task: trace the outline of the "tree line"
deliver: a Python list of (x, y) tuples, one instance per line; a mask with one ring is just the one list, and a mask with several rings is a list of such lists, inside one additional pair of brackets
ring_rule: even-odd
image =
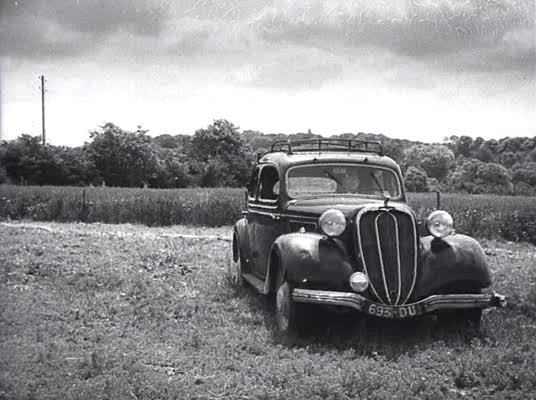
[[(135, 131), (127, 131), (112, 123), (107, 123), (90, 132), (90, 140), (80, 147), (42, 145), (40, 138), (24, 134), (12, 141), (3, 141), (0, 145), (0, 183), (31, 185), (72, 185), (77, 186), (98, 185), (132, 187), (174, 188), (197, 187), (241, 187), (246, 183), (257, 154), (267, 151), (274, 140), (322, 138), (310, 132), (291, 134), (267, 134), (250, 130), (240, 131), (238, 127), (224, 119), (218, 119), (205, 128), (199, 129), (192, 135), (163, 135), (152, 137), (141, 126)], [(449, 192), (536, 195), (536, 137), (518, 137), (486, 140), (467, 136), (450, 136), (441, 143), (430, 144), (402, 139), (390, 138), (385, 135), (359, 132), (335, 135), (331, 138), (378, 140), (383, 143), (385, 153), (401, 165), (408, 191), (420, 192), (438, 190)]]

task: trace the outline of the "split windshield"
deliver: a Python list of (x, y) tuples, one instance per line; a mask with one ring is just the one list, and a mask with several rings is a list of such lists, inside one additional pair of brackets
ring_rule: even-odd
[(356, 195), (381, 199), (388, 197), (395, 199), (399, 198), (401, 194), (400, 183), (396, 175), (392, 170), (359, 164), (317, 164), (294, 167), (289, 170), (287, 176), (287, 187), (288, 193), (292, 198), (313, 197), (324, 195)]

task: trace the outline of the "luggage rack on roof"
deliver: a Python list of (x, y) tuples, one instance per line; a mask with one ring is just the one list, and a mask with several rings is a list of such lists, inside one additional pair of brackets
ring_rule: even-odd
[(382, 156), (383, 154), (383, 148), (382, 143), (378, 141), (374, 141), (347, 139), (309, 139), (305, 140), (280, 140), (273, 142), (270, 152), (285, 152), (289, 154), (309, 152), (343, 152), (372, 153)]

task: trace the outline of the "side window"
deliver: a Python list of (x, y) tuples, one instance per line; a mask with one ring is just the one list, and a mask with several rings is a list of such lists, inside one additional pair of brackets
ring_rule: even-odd
[(276, 168), (272, 166), (267, 165), (262, 168), (260, 176), (259, 197), (261, 200), (275, 202), (279, 195), (279, 176)]
[(250, 180), (247, 186), (248, 194), (248, 200), (252, 200), (252, 201), (256, 199), (257, 188), (258, 184), (258, 180), (259, 168), (255, 167), (252, 172)]

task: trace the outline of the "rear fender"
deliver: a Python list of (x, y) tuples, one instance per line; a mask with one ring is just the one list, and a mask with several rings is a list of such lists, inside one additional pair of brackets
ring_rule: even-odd
[(280, 268), (287, 281), (298, 287), (315, 288), (329, 290), (347, 290), (349, 276), (353, 273), (353, 269), (347, 257), (344, 249), (335, 241), (316, 233), (290, 233), (278, 237), (272, 246), (270, 254), (269, 267), (264, 292), (269, 293), (273, 291), (275, 284), (275, 276)]
[(485, 257), (483, 249), (476, 240), (468, 236), (458, 234), (439, 239), (428, 236), (421, 239), (421, 248), (420, 271), (419, 277), (413, 297), (418, 298), (436, 293), (443, 288), (451, 287), (463, 289), (470, 288), (475, 290), (489, 287), (492, 283), (491, 275)]

